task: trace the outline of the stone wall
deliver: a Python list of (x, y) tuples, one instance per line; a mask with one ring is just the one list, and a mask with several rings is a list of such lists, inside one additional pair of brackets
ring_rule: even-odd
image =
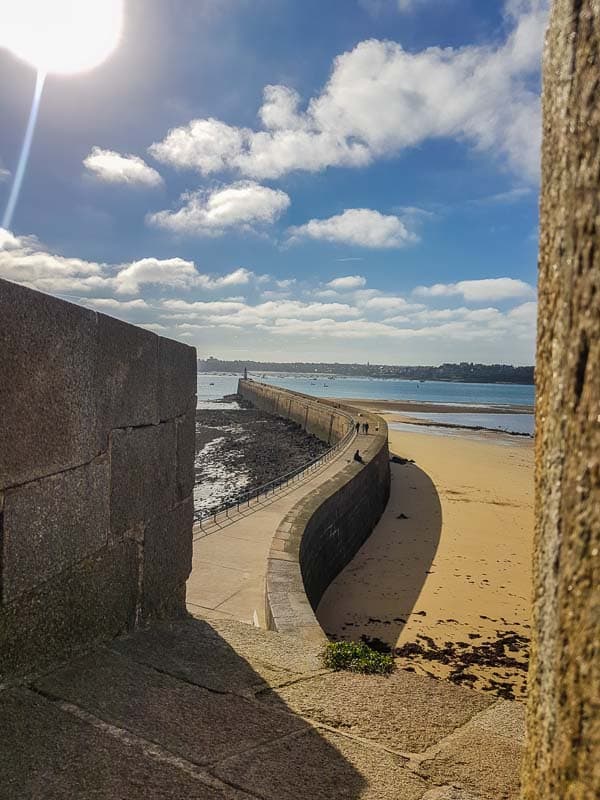
[(600, 796), (600, 278), (600, 4), (597, 0), (555, 0), (546, 43), (543, 102), (544, 130), (542, 177), (536, 429), (536, 530), (534, 554), (534, 620), (528, 706), (528, 746), (523, 778), (523, 797), (527, 800), (591, 800)]
[[(306, 640), (317, 641), (326, 639), (314, 613), (327, 586), (352, 559), (374, 528), (387, 504), (390, 488), (390, 476), (387, 425), (382, 418), (332, 400), (323, 400), (250, 381), (240, 381), (240, 394), (247, 400), (267, 411), (285, 416), (289, 410), (295, 420), (326, 441), (335, 442), (343, 437), (356, 420), (369, 421), (371, 434), (350, 442), (337, 459), (339, 470), (299, 501), (280, 523), (274, 537), (268, 558), (265, 598), (266, 620), (270, 629), (294, 634)], [(352, 457), (358, 446), (364, 463), (356, 463)]]
[(180, 613), (184, 610), (185, 583), (191, 568), (191, 544), (196, 375), (195, 350), (136, 327), (0, 279), (0, 680), (63, 658), (94, 640), (115, 636), (145, 618)]
[(334, 444), (345, 436), (351, 424), (350, 419), (353, 411), (342, 413), (340, 404), (326, 400), (317, 400), (310, 395), (289, 391), (250, 380), (239, 380), (238, 393), (255, 407), (268, 413), (280, 416), (295, 422), (309, 433), (329, 444)]

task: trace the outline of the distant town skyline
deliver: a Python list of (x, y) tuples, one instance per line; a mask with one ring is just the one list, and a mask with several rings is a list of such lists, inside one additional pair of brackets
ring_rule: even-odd
[[(110, 59), (90, 73), (47, 77), (28, 169), (10, 230), (0, 230), (0, 275), (195, 345), (201, 358), (216, 354), (225, 359), (439, 364), (446, 362), (533, 364), (535, 339), (537, 220), (540, 125), (540, 61), (548, 0), (511, 0), (487, 5), (475, 0), (334, 0), (325, 4), (312, 0), (199, 0), (195, 3), (128, 0), (122, 39)], [(7, 204), (35, 82), (35, 71), (0, 48), (0, 210)]]

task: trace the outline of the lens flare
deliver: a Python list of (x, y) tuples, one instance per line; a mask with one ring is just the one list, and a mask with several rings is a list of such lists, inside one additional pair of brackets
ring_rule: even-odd
[(19, 58), (34, 66), (37, 70), (46, 73), (70, 74), (91, 69), (106, 59), (115, 48), (120, 38), (123, 24), (123, 0), (0, 0), (0, 47), (5, 47)]

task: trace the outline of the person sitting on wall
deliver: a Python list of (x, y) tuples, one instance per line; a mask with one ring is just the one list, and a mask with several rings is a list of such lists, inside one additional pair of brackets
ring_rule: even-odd
[(354, 455), (354, 461), (356, 461), (360, 463), (364, 463), (364, 461), (361, 455), (360, 454), (359, 450), (357, 450)]

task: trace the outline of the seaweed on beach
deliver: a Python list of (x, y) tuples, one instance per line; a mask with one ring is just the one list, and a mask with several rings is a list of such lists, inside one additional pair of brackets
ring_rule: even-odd
[[(406, 643), (394, 649), (394, 655), (399, 658), (405, 658), (420, 662), (436, 662), (450, 667), (449, 680), (459, 685), (473, 685), (478, 682), (482, 682), (481, 690), (492, 691), (504, 699), (515, 699), (515, 681), (518, 675), (525, 676), (528, 668), (529, 638), (513, 630), (503, 631), (498, 630), (496, 639), (479, 642), (474, 641), (474, 637), (481, 638), (478, 634), (470, 634), (471, 643), (447, 641), (439, 645), (432, 637), (418, 634), (416, 638), (420, 641)], [(470, 668), (493, 670), (494, 674), (487, 677), (469, 672)], [(500, 669), (506, 672), (508, 677), (512, 674), (514, 679), (498, 680)]]

